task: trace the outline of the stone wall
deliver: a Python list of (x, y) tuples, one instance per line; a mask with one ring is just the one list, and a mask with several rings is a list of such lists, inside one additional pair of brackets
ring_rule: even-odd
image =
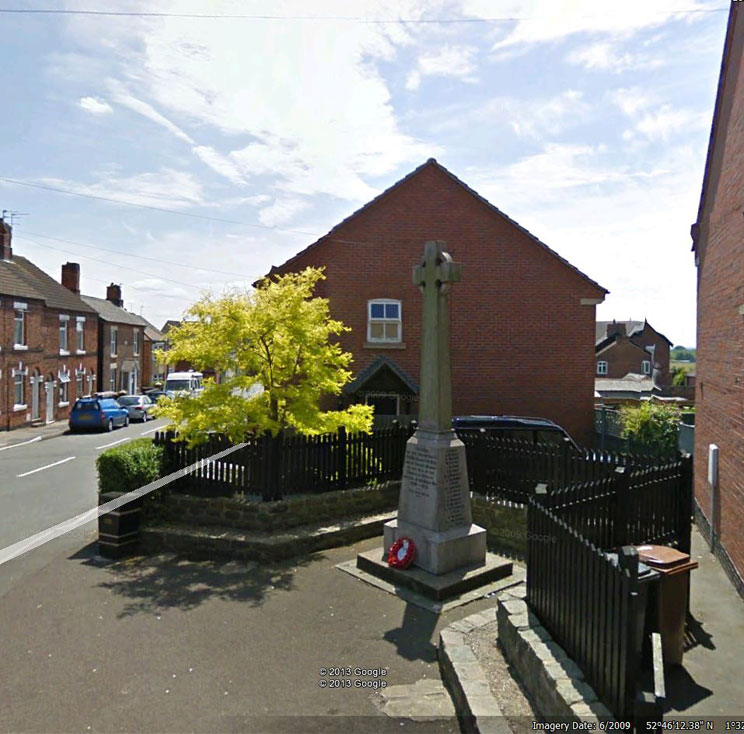
[(166, 499), (165, 514), (159, 518), (194, 525), (218, 525), (256, 531), (273, 531), (286, 530), (303, 525), (346, 517), (377, 514), (397, 509), (400, 487), (400, 481), (384, 483), (378, 486), (335, 491), (294, 497), (278, 502), (261, 502), (239, 498), (201, 498), (173, 493)]
[(481, 495), (472, 495), (472, 504), (473, 522), (487, 529), (487, 546), (496, 552), (521, 558), (526, 556), (527, 541), (526, 508), (518, 505), (489, 501)]

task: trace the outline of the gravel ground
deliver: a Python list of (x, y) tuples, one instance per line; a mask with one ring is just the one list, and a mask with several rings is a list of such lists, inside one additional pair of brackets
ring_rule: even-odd
[(468, 640), (488, 680), (491, 690), (499, 705), (512, 731), (519, 734), (532, 730), (532, 721), (541, 719), (524, 690), (516, 678), (516, 674), (505, 658), (501, 648), (496, 642), (498, 631), (497, 622), (495, 621), (468, 634)]

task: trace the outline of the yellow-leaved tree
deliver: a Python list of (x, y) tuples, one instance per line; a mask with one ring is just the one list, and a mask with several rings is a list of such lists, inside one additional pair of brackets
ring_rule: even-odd
[(212, 368), (220, 375), (219, 383), (207, 378), (201, 395), (160, 400), (155, 414), (169, 419), (182, 439), (192, 445), (204, 441), (210, 431), (223, 433), (237, 444), (248, 434), (269, 431), (273, 434), (288, 427), (306, 435), (336, 431), (341, 425), (350, 431), (371, 431), (373, 410), (371, 406), (353, 405), (345, 410), (323, 411), (320, 406), (323, 396), (337, 396), (351, 377), (352, 355), (330, 340), (332, 336), (351, 329), (340, 321), (331, 319), (327, 299), (312, 296), (317, 282), (325, 277), (322, 268), (309, 267), (299, 273), (262, 279), (252, 292), (230, 292), (220, 297), (204, 296), (188, 310), (186, 320), (169, 331), (169, 349), (155, 354), (158, 360), (170, 364), (185, 360), (198, 370)]

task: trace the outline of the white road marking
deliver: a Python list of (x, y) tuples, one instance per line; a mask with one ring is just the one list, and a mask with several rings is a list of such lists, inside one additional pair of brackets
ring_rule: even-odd
[(70, 461), (75, 459), (75, 456), (72, 456), (53, 463), (30, 471), (17, 475), (17, 478), (22, 478), (36, 473), (59, 465)]
[(26, 441), (21, 442), (0, 448), (0, 452), (12, 448), (32, 443), (38, 441), (42, 440), (42, 436), (37, 436), (33, 438)]
[(110, 447), (131, 440), (131, 437), (127, 437), (95, 448), (98, 450)]
[(154, 432), (155, 432), (159, 430), (162, 430), (162, 427), (157, 427), (146, 431), (145, 431), (139, 434), (143, 436)]
[[(84, 525), (99, 516), (109, 513), (130, 502), (170, 483), (196, 470), (200, 462), (195, 462), (189, 466), (179, 470), (97, 507), (91, 509), (58, 524), (15, 543), (0, 550), (0, 566), (11, 560)], [(214, 455), (211, 459), (215, 461), (245, 447), (244, 442)]]

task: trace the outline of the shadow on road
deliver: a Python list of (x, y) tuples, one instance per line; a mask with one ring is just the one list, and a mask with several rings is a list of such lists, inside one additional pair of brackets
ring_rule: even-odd
[(298, 568), (323, 559), (322, 553), (283, 562), (230, 561), (223, 559), (208, 561), (191, 561), (170, 553), (153, 556), (137, 556), (116, 561), (101, 558), (98, 554), (98, 544), (94, 541), (68, 558), (105, 570), (108, 578), (96, 585), (117, 595), (131, 599), (119, 614), (120, 618), (140, 613), (155, 613), (167, 608), (175, 608), (185, 611), (192, 609), (211, 599), (248, 602), (254, 607), (262, 604), (268, 591), (279, 590), (288, 591), (294, 588), (294, 576)]
[(439, 615), (407, 602), (401, 626), (387, 631), (384, 635), (384, 639), (396, 646), (398, 654), (408, 660), (421, 660), (432, 663), (437, 661), (437, 652), (436, 645), (431, 640)]

